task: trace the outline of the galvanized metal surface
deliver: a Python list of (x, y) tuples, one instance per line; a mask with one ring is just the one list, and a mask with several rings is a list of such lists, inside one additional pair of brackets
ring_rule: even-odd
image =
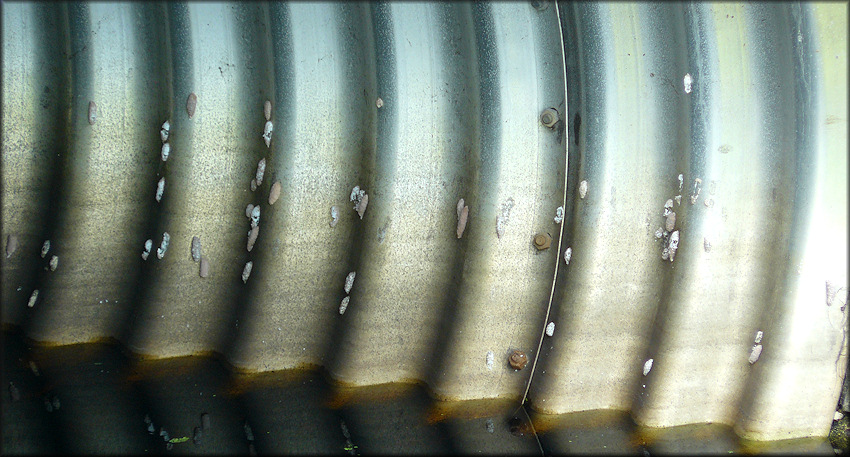
[[(570, 120), (583, 119), (570, 148), (570, 182), (588, 181), (586, 198), (572, 198), (564, 243), (573, 247), (569, 268), (558, 278), (560, 294), (553, 306), (559, 326), (545, 353), (547, 370), (536, 377), (531, 396), (536, 407), (551, 412), (603, 408), (631, 409), (638, 422), (652, 427), (701, 422), (734, 423), (742, 436), (769, 439), (823, 433), (830, 425), (846, 363), (846, 293), (829, 306), (825, 289), (846, 287), (846, 84), (827, 84), (827, 78), (846, 78), (846, 46), (833, 40), (847, 29), (824, 5), (580, 5), (564, 9), (567, 55)], [(653, 234), (665, 225), (662, 211), (667, 200), (681, 196), (681, 204), (674, 204), (681, 245), (673, 262), (661, 261), (662, 243)], [(759, 330), (764, 332), (763, 351), (755, 365), (747, 362)], [(653, 358), (652, 370), (644, 377), (642, 366)], [(685, 93), (685, 78), (690, 73), (693, 91)]]
[[(845, 4), (461, 3), (94, 4), (3, 3), (2, 240), (17, 237), (17, 249), (2, 264), (3, 324), (21, 325), (36, 340), (63, 345), (114, 336), (138, 353), (162, 358), (217, 350), (240, 369), (265, 371), (322, 364), (341, 382), (359, 385), (423, 379), (441, 399), (522, 397), (533, 370), (529, 400), (543, 414), (603, 409), (629, 410), (639, 424), (653, 428), (707, 422), (730, 424), (744, 438), (769, 439), (827, 435), (847, 361), (847, 25)], [(673, 260), (663, 260), (664, 205), (679, 196), (672, 208), (680, 244)], [(259, 239), (249, 253), (247, 204), (261, 206)], [(211, 272), (203, 279), (189, 250), (196, 235)], [(163, 258), (139, 256), (149, 238), (156, 252), (165, 231), (172, 239)], [(268, 149), (263, 141), (265, 100), (271, 101), (272, 136)], [(170, 121), (170, 158), (162, 162), (160, 127)], [(533, 362), (519, 372), (506, 360), (518, 348)], [(350, 196), (356, 185), (369, 197), (361, 219)], [(458, 239), (458, 206), (461, 197), (469, 209), (466, 228)], [(557, 110), (561, 122), (549, 129), (539, 118), (548, 107)], [(538, 252), (531, 241), (538, 232), (552, 236), (552, 247)], [(261, 158), (267, 163), (263, 181), (253, 193), (250, 184)], [(759, 359), (748, 363), (758, 330), (764, 332)], [(269, 206), (269, 190), (280, 181), (280, 199)], [(348, 273), (357, 272), (349, 295), (343, 288)], [(191, 93), (198, 99), (191, 119), (186, 107)], [(54, 272), (46, 268), (53, 254), (62, 259)], [(165, 177), (163, 197), (156, 201), (157, 181)], [(555, 223), (556, 209), (564, 204), (564, 222)], [(254, 269), (243, 283), (243, 267), (250, 260)], [(549, 321), (556, 324), (551, 336), (541, 336)], [(50, 253), (41, 257), (42, 243), (50, 239)]]

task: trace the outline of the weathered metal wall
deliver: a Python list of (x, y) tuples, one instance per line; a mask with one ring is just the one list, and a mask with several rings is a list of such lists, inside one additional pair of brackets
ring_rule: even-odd
[[(552, 412), (600, 408), (630, 409), (638, 422), (652, 427), (698, 422), (734, 423), (742, 436), (774, 439), (825, 432), (830, 425), (846, 363), (847, 208), (846, 67), (846, 37), (846, 5), (643, 4), (567, 5), (563, 13), (566, 47), (570, 119), (574, 121), (569, 155), (570, 208), (563, 242), (574, 249), (569, 267), (559, 275), (554, 311), (560, 329), (545, 347), (546, 373), (536, 375), (531, 397), (537, 406)], [(665, 228), (664, 205), (671, 198), (680, 247), (671, 261), (662, 261)], [(758, 362), (748, 363), (758, 331), (763, 331)], [(585, 180), (589, 186), (585, 199), (576, 198), (575, 183)], [(653, 360), (649, 374), (643, 369), (648, 358)], [(687, 92), (686, 74), (693, 82)]]
[[(140, 354), (161, 358), (217, 350), (240, 369), (265, 371), (322, 364), (341, 382), (359, 385), (422, 379), (441, 398), (522, 397), (534, 372), (528, 397), (536, 411), (556, 413), (608, 408), (630, 411), (639, 424), (653, 427), (705, 422), (728, 423), (745, 438), (774, 439), (827, 434), (847, 361), (847, 4), (500, 3), (93, 3), (3, 3), (2, 270), (3, 324), (21, 325), (33, 339), (60, 345), (114, 336)], [(247, 204), (260, 205), (259, 236), (249, 253)], [(189, 249), (195, 235), (211, 272), (203, 279)], [(531, 363), (517, 372), (506, 361), (514, 349), (524, 350)], [(168, 161), (161, 160), (161, 125), (170, 121)], [(268, 148), (263, 139), (266, 99), (274, 128)], [(355, 185), (369, 196), (361, 217), (354, 208)], [(551, 248), (537, 251), (532, 241), (537, 233), (552, 236)], [(457, 236), (461, 197), (469, 210), (465, 231)], [(265, 176), (255, 192), (250, 185), (261, 159), (265, 159)], [(171, 240), (162, 260), (156, 255), (165, 231)], [(540, 115), (549, 107), (557, 110), (549, 128)], [(282, 192), (272, 206), (268, 196), (278, 181)], [(146, 261), (140, 256), (147, 238), (154, 244)], [(192, 117), (186, 107), (191, 93), (198, 98)], [(758, 331), (760, 358), (750, 364)], [(356, 272), (350, 292), (343, 289), (350, 272)], [(254, 268), (245, 282), (242, 269), (250, 260)], [(161, 177), (165, 184), (160, 201), (154, 197)], [(563, 224), (554, 221), (560, 206), (565, 208)]]

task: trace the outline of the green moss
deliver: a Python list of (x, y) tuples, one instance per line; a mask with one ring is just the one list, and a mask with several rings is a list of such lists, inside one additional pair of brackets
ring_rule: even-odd
[(848, 450), (848, 445), (850, 442), (850, 416), (846, 416), (838, 421), (834, 421), (829, 433), (829, 440), (833, 447), (837, 449)]

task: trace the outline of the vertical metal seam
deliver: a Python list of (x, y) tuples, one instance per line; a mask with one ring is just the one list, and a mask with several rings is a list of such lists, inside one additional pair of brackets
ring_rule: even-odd
[[(552, 305), (560, 261), (560, 255), (565, 223), (561, 221), (560, 225), (555, 262), (555, 264), (546, 313), (537, 347), (532, 365), (531, 370), (521, 402), (524, 406), (531, 385), (540, 353)], [(563, 31), (559, 9), (557, 0), (553, 1), (555, 6), (554, 10), (558, 25), (561, 59), (562, 74), (565, 105), (564, 110), (566, 114), (568, 110), (566, 71), (566, 61)], [(567, 185), (569, 164), (569, 159), (567, 150), (569, 143), (569, 134), (568, 129), (564, 129), (566, 137), (563, 143), (563, 153), (565, 157), (564, 164), (564, 179), (563, 186), (562, 207), (566, 208)], [(566, 122), (563, 118), (560, 122)]]

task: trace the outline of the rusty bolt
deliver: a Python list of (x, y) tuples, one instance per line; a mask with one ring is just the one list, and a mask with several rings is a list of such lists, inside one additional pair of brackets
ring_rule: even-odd
[(510, 356), (509, 361), (511, 367), (517, 370), (521, 370), (528, 364), (528, 359), (525, 353), (519, 350), (515, 350)]
[(540, 11), (545, 10), (548, 6), (548, 1), (544, 0), (531, 0), (531, 4), (536, 10)]
[(527, 434), (531, 433), (530, 427), (523, 421), (518, 417), (514, 416), (511, 420), (508, 421), (508, 426), (510, 433), (514, 436), (521, 437)]
[(553, 108), (546, 108), (542, 113), (540, 117), (541, 123), (545, 126), (549, 128), (554, 128), (559, 120), (559, 116), (558, 111)]
[(551, 236), (546, 233), (539, 233), (534, 236), (533, 243), (535, 247), (539, 250), (544, 250), (548, 249), (551, 245)]

